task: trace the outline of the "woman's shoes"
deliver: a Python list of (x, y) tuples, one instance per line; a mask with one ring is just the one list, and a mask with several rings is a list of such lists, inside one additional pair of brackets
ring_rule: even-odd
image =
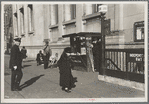
[(62, 90), (68, 93), (69, 93), (71, 92), (72, 91), (67, 88), (62, 87)]

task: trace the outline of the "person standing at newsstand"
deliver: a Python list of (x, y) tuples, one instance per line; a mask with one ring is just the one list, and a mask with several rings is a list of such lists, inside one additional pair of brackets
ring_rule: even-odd
[(59, 67), (60, 79), (60, 85), (62, 88), (62, 90), (67, 91), (65, 92), (70, 93), (71, 92), (71, 88), (74, 88), (76, 86), (75, 83), (76, 81), (77, 83), (77, 79), (75, 77), (74, 79), (71, 72), (71, 68), (73, 67), (71, 59), (69, 55), (70, 55), (71, 49), (72, 48), (68, 47), (66, 48), (65, 48), (60, 58), (57, 63), (58, 67)]
[(9, 66), (10, 70), (11, 68), (11, 91), (20, 91), (21, 90), (19, 86), (23, 75), (22, 70), (22, 53), (20, 51), (19, 46), (21, 43), (21, 38), (17, 37), (15, 37), (14, 40), (14, 44), (11, 49), (10, 59)]
[(95, 42), (93, 44), (93, 51), (94, 65), (95, 71), (100, 73), (101, 75), (102, 73), (101, 67), (101, 63), (102, 57), (101, 59), (102, 55), (102, 46), (101, 39), (99, 39), (95, 38)]
[(51, 49), (49, 45), (49, 42), (47, 41), (46, 40), (45, 45), (43, 49), (44, 61), (44, 69), (47, 69), (48, 67), (49, 59), (52, 53)]

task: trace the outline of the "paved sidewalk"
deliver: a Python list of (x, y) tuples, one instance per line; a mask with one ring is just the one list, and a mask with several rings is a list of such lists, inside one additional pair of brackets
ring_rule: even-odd
[(33, 98), (119, 98), (123, 97), (124, 98), (128, 98), (132, 97), (133, 98), (144, 97), (145, 92), (131, 88), (123, 86), (115, 85), (117, 84), (112, 84), (101, 81), (98, 80), (98, 73), (87, 72), (74, 70), (73, 69), (72, 73), (74, 77), (77, 77), (78, 82), (76, 83), (76, 87), (72, 89), (72, 91), (71, 93), (67, 93), (61, 90), (61, 88), (59, 85), (59, 69), (57, 68), (49, 68), (45, 70), (44, 71), (43, 65), (38, 66), (36, 65), (36, 61), (33, 59), (26, 59), (24, 63), (22, 64), (24, 65), (23, 72), (23, 77), (21, 83), (22, 87), (23, 85), (25, 87), (21, 90), (23, 91), (11, 91), (10, 88), (11, 71), (8, 68), (9, 56), (7, 55), (5, 55), (5, 68), (4, 85), (5, 89), (4, 91), (5, 99), (20, 98), (24, 99)]

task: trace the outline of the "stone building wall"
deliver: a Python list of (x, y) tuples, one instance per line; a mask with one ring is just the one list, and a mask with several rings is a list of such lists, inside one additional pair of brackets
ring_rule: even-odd
[[(72, 33), (87, 32), (101, 32), (101, 23), (99, 19), (100, 18), (91, 18), (87, 20), (85, 26), (83, 23), (83, 19), (82, 21), (83, 16), (91, 15), (95, 15), (96, 17), (96, 13), (92, 14), (92, 4), (76, 4), (76, 18), (71, 20), (70, 4), (66, 4), (68, 5), (62, 4), (58, 4), (58, 23), (56, 23), (56, 5), (54, 4), (33, 4), (33, 22), (34, 30), (31, 32), (28, 31), (28, 4), (22, 4), (24, 7), (24, 12), (25, 34), (22, 38), (22, 41), (21, 46), (26, 46), (26, 47), (28, 51), (28, 57), (36, 58), (35, 57), (39, 50), (41, 50), (44, 44), (44, 39), (49, 39), (50, 41), (49, 45), (50, 45), (52, 50), (52, 54), (55, 55), (55, 53), (59, 53), (59, 57), (62, 52), (64, 47), (66, 47), (70, 45), (69, 41), (71, 41), (67, 38), (68, 39), (61, 39), (63, 34), (64, 35)], [(111, 31), (117, 31), (119, 32), (114, 32), (110, 35), (106, 37), (106, 48), (143, 48), (144, 44), (143, 43), (139, 43), (130, 45), (126, 45), (126, 44), (134, 42), (133, 37), (133, 26), (134, 22), (140, 21), (144, 21), (144, 4), (108, 4), (108, 11), (106, 14), (106, 19), (111, 19)], [(13, 4), (14, 13), (15, 12), (19, 13), (19, 8), (20, 8), (18, 4)], [(20, 24), (19, 15), (18, 17), (18, 29)], [(18, 30), (19, 35), (21, 35), (19, 31), (19, 29)], [(16, 26), (13, 27), (16, 28)], [(17, 8), (16, 10), (14, 9)], [(15, 20), (15, 16), (14, 19)]]

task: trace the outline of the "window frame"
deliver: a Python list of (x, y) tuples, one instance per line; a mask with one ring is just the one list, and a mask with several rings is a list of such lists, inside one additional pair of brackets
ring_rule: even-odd
[(25, 33), (25, 28), (24, 15), (24, 7), (23, 6), (18, 10), (20, 10), (20, 14), (21, 16), (20, 15), (21, 19), (20, 18), (21, 25), (21, 35), (24, 35)]
[(18, 36), (19, 35), (18, 32), (18, 13), (16, 12), (14, 13), (15, 23), (15, 28), (16, 26), (15, 32), (16, 34), (14, 35)]
[[(138, 40), (137, 37), (137, 28), (139, 27), (143, 27), (144, 30), (144, 21), (138, 21), (140, 22), (135, 22), (134, 24), (134, 28), (133, 26), (134, 30), (134, 42), (144, 42), (144, 39), (143, 39)], [(141, 33), (141, 37), (142, 39), (142, 34)], [(141, 32), (142, 32), (142, 31), (141, 30)], [(144, 34), (144, 36), (145, 36), (145, 35)]]
[(71, 9), (70, 7), (71, 15), (71, 20), (76, 19), (76, 4), (71, 4)]
[[(31, 33), (34, 31), (34, 25), (33, 12), (33, 4), (28, 4), (28, 32)], [(31, 20), (31, 24), (30, 22)]]

